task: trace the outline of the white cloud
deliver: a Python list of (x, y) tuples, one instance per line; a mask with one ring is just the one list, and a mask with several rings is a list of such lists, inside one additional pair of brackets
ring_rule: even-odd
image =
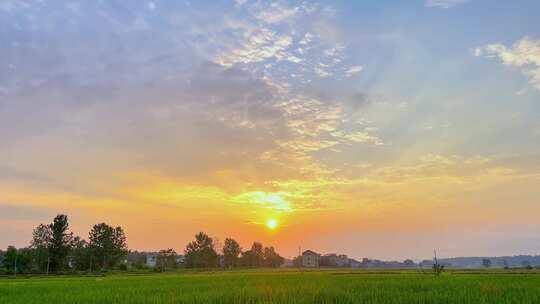
[(279, 23), (291, 18), (295, 17), (295, 16), (299, 10), (299, 7), (289, 7), (279, 2), (272, 2), (267, 5), (255, 5), (252, 7), (255, 17), (261, 21), (271, 24)]
[(307, 32), (299, 43), (299, 44), (303, 45), (307, 45), (313, 40), (314, 36), (314, 35), (308, 32)]
[(250, 33), (249, 37), (244, 40), (242, 45), (217, 59), (218, 63), (228, 66), (238, 63), (249, 63), (260, 62), (266, 59), (274, 57), (279, 60), (287, 58), (292, 59), (292, 55), (285, 51), (292, 45), (292, 37), (287, 35), (280, 35), (268, 29), (263, 28)]
[(483, 55), (483, 51), (482, 48), (475, 48), (473, 51), (474, 56), (478, 57)]
[(446, 9), (461, 5), (469, 1), (470, 0), (428, 0), (424, 3), (426, 7), (435, 8), (439, 8)]
[(248, 0), (235, 0), (235, 4), (236, 6), (240, 6), (244, 5), (247, 1)]
[(324, 78), (334, 75), (332, 73), (325, 70), (320, 67), (315, 67), (314, 71), (319, 77)]
[(499, 43), (490, 44), (483, 47), (476, 48), (474, 52), (476, 56), (484, 56), (488, 58), (498, 58), (505, 65), (520, 68), (523, 74), (529, 77), (530, 84), (540, 91), (540, 40), (534, 40), (528, 37), (524, 37), (509, 47), (503, 44)]
[(352, 66), (347, 69), (346, 72), (345, 71), (347, 77), (350, 77), (361, 72), (363, 69), (363, 67), (361, 66)]
[(518, 90), (516, 93), (517, 96), (522, 96), (527, 94), (527, 89), (525, 88)]

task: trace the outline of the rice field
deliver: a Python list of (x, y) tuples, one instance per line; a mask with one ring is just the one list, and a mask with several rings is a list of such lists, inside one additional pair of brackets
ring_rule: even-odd
[(495, 272), (450, 272), (438, 277), (413, 271), (406, 272), (398, 271), (371, 272), (359, 270), (289, 271), (256, 270), (250, 271), (129, 275), (111, 275), (103, 277), (73, 277), (0, 279), (0, 303), (101, 303), (357, 303), (540, 303), (540, 273)]

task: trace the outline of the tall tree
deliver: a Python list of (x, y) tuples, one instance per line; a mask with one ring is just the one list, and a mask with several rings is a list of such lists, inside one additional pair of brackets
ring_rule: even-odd
[(72, 233), (67, 230), (69, 230), (68, 217), (65, 215), (60, 214), (55, 217), (52, 224), (50, 224), (51, 234), (50, 246), (49, 250), (50, 254), (50, 267), (51, 271), (57, 271), (61, 270), (65, 268), (67, 264), (67, 256), (71, 248), (72, 244), (73, 237)]
[(242, 253), (241, 262), (242, 266), (256, 267), (260, 267), (263, 265), (264, 259), (263, 245), (262, 244), (258, 242), (254, 242), (251, 247), (251, 249), (247, 250)]
[(241, 248), (238, 242), (231, 238), (226, 238), (224, 244), (222, 251), (223, 251), (224, 262), (224, 266), (227, 267), (234, 267), (238, 266), (239, 260), (239, 256), (241, 253)]
[(195, 240), (191, 242), (186, 246), (185, 253), (185, 264), (187, 268), (207, 268), (216, 267), (218, 263), (218, 255), (215, 248), (214, 240), (205, 233), (201, 232), (195, 236)]
[(33, 232), (33, 236), (30, 247), (33, 249), (35, 266), (39, 272), (47, 272), (50, 260), (50, 250), (52, 239), (52, 230), (50, 225), (41, 224), (35, 228)]
[(258, 242), (254, 242), (252, 245), (251, 250), (251, 266), (255, 267), (259, 267), (263, 265), (264, 257), (263, 246), (262, 244)]
[(94, 265), (101, 267), (101, 269), (113, 268), (117, 265), (121, 258), (127, 255), (127, 249), (126, 238), (123, 229), (119, 227), (114, 228), (104, 223), (100, 223), (93, 226), (93, 227), (89, 234), (89, 242), (88, 246), (91, 251), (91, 257)]
[(264, 266), (267, 267), (278, 267), (283, 264), (284, 260), (284, 258), (279, 255), (275, 250), (274, 247), (270, 246), (272, 247), (265, 247), (263, 252), (264, 258)]

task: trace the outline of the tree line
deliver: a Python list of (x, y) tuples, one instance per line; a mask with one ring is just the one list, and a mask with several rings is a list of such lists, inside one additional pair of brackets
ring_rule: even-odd
[(18, 249), (10, 245), (3, 254), (0, 270), (7, 274), (28, 273), (57, 273), (69, 270), (105, 270), (115, 268), (128, 251), (125, 234), (121, 227), (113, 227), (104, 223), (100, 223), (93, 226), (88, 235), (88, 240), (84, 240), (72, 233), (69, 229), (68, 216), (60, 214), (54, 218), (52, 223), (38, 225), (33, 231), (32, 239), (28, 247)]
[(278, 267), (284, 262), (284, 258), (279, 255), (272, 246), (268, 247), (263, 247), (262, 243), (256, 242), (253, 243), (250, 249), (243, 251), (238, 242), (231, 238), (226, 238), (221, 249), (222, 255), (218, 254), (218, 246), (216, 241), (205, 233), (201, 232), (195, 235), (195, 240), (187, 244), (185, 251), (184, 262), (186, 268), (211, 268), (221, 266), (225, 268), (244, 267)]
[[(104, 223), (95, 224), (88, 234), (87, 241), (75, 235), (70, 230), (67, 215), (58, 214), (50, 224), (40, 224), (33, 230), (32, 239), (28, 247), (18, 249), (10, 245), (5, 252), (0, 251), (0, 273), (12, 274), (31, 273), (60, 273), (68, 271), (104, 271), (114, 269), (127, 270), (128, 254), (137, 256), (137, 260), (132, 265), (136, 267), (143, 267), (146, 263), (146, 255), (142, 256), (136, 252), (129, 252), (124, 231), (121, 227), (114, 227)], [(222, 245), (203, 231), (195, 235), (195, 239), (186, 245), (182, 266), (188, 268), (216, 268), (220, 267), (228, 269), (238, 267), (277, 267), (284, 263), (284, 258), (279, 255), (272, 246), (266, 247), (255, 241), (249, 249), (243, 251), (237, 241), (227, 237)], [(161, 271), (178, 267), (177, 253), (172, 249), (165, 249), (158, 252), (156, 258), (155, 269)]]

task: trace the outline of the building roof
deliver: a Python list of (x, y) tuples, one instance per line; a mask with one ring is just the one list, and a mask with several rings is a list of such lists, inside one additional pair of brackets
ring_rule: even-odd
[(315, 252), (310, 250), (307, 250), (302, 253), (303, 257), (305, 255), (314, 255), (319, 256), (321, 255)]

